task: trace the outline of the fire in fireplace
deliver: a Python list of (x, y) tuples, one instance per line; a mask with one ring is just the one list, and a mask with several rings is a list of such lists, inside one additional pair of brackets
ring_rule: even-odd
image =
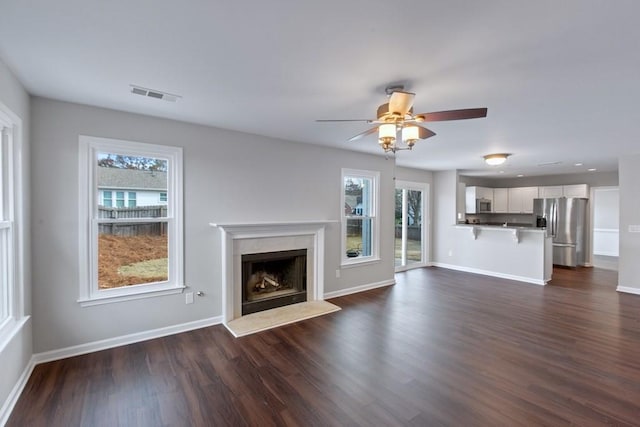
[(263, 253), (246, 254), (242, 255), (242, 315), (270, 309), (296, 303), (307, 301), (306, 282), (306, 267), (307, 249), (292, 250)]

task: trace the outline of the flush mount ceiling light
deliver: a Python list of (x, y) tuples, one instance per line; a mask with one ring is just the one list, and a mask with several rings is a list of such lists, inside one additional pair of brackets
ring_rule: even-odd
[(484, 159), (487, 164), (491, 166), (497, 166), (503, 164), (511, 154), (505, 153), (498, 153), (494, 154), (491, 154), (483, 156)]

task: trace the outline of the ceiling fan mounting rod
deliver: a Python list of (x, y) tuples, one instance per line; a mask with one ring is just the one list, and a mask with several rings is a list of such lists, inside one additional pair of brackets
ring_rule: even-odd
[(404, 85), (390, 85), (385, 88), (385, 92), (387, 96), (391, 96), (394, 92), (403, 92), (404, 90)]

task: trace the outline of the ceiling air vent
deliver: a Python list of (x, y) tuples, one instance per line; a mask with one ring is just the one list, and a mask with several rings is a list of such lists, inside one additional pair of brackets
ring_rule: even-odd
[(130, 85), (131, 89), (131, 93), (143, 96), (145, 96), (157, 99), (161, 99), (170, 102), (176, 102), (182, 96), (167, 93), (156, 90), (133, 85)]
[(552, 161), (554, 162), (541, 163), (537, 164), (538, 167), (542, 167), (558, 165), (562, 163), (561, 161)]

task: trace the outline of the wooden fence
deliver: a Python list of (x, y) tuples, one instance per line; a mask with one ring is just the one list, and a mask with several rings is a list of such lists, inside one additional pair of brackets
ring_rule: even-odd
[[(99, 234), (108, 234), (120, 236), (131, 236), (146, 235), (161, 236), (166, 234), (167, 228), (167, 222), (130, 223), (126, 222), (116, 222), (112, 223), (99, 223)], [(98, 218), (103, 219), (153, 218), (162, 218), (167, 216), (167, 206), (148, 206), (125, 208), (115, 208), (98, 206)]]
[(116, 208), (99, 206), (98, 209), (98, 218), (103, 219), (107, 218), (110, 219), (137, 218), (159, 218), (167, 216), (167, 206), (151, 206), (129, 207)]

